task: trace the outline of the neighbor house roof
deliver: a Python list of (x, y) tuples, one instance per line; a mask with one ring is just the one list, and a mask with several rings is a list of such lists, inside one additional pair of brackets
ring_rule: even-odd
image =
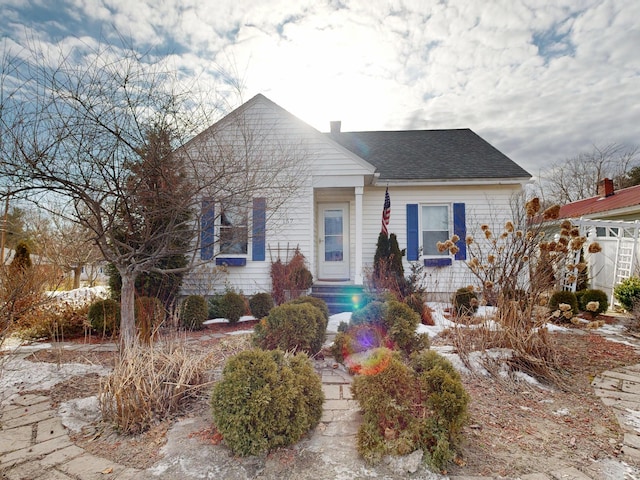
[(442, 130), (339, 132), (326, 133), (330, 138), (376, 167), (380, 180), (438, 180), (479, 179), (528, 179), (532, 176), (509, 158), (469, 129), (448, 129)]
[(624, 188), (625, 189), (616, 190), (607, 196), (600, 195), (566, 204), (560, 208), (559, 218), (577, 218), (583, 216), (592, 216), (595, 214), (611, 213), (632, 207), (637, 207), (640, 212), (640, 185)]

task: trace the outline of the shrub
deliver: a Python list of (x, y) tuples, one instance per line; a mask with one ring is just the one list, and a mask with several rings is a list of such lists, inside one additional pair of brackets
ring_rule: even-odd
[(165, 319), (165, 309), (160, 299), (156, 297), (138, 297), (135, 302), (134, 306), (136, 322), (138, 329), (138, 334), (141, 340), (145, 343), (149, 342)]
[(428, 335), (424, 334), (417, 334), (416, 329), (421, 320), (419, 316), (407, 305), (398, 301), (391, 301), (385, 303), (383, 308), (384, 320), (389, 337), (396, 347), (407, 355), (412, 353), (429, 347), (429, 342)]
[[(582, 291), (579, 300), (580, 310), (590, 313), (594, 319), (598, 315), (607, 311), (609, 306), (607, 294), (604, 291), (596, 289), (588, 289)], [(591, 302), (598, 302), (598, 306), (594, 311), (587, 307)]]
[(118, 330), (120, 323), (120, 303), (112, 299), (105, 299), (103, 300), (99, 300), (91, 304), (88, 311), (87, 316), (88, 321), (93, 329), (104, 336), (115, 334)]
[(228, 319), (230, 324), (234, 324), (238, 322), (240, 318), (246, 313), (247, 307), (244, 296), (233, 291), (227, 291), (221, 298), (219, 304), (219, 310), (222, 317)]
[(256, 326), (254, 330), (254, 345), (264, 349), (279, 349), (287, 351), (301, 351), (314, 355), (319, 352), (326, 337), (326, 319), (318, 308), (306, 302), (297, 304), (289, 302), (273, 308), (267, 317), (263, 318)]
[(374, 324), (383, 325), (384, 322), (383, 317), (383, 303), (379, 301), (372, 301), (364, 306), (364, 307), (352, 313), (350, 321), (350, 325), (369, 324)]
[(453, 297), (452, 302), (457, 316), (470, 316), (476, 313), (478, 309), (478, 298), (472, 287), (462, 287), (456, 291)]
[(631, 277), (624, 280), (619, 284), (614, 287), (614, 296), (619, 301), (623, 308), (629, 312), (633, 312), (640, 300), (640, 278), (636, 277)]
[(181, 306), (180, 313), (180, 320), (183, 327), (189, 330), (199, 330), (203, 328), (203, 324), (207, 319), (208, 310), (207, 303), (203, 296), (197, 295), (190, 295), (185, 298)]
[(414, 311), (419, 315), (422, 324), (429, 325), (434, 325), (434, 321), (431, 313), (431, 309), (426, 305), (422, 294), (418, 293), (412, 293), (404, 298), (404, 303), (406, 304)]
[(85, 321), (88, 315), (89, 305), (76, 306), (65, 302), (63, 303), (57, 303), (41, 305), (30, 311), (29, 315), (21, 318), (16, 326), (16, 335), (23, 340), (40, 340), (47, 339), (55, 341), (62, 341), (66, 338), (82, 335), (85, 331)]
[(566, 304), (571, 306), (571, 310), (575, 316), (579, 310), (576, 296), (574, 292), (568, 291), (555, 291), (551, 296), (549, 300), (548, 305), (550, 311), (554, 311), (558, 309), (560, 304)]
[(232, 339), (216, 344), (211, 351), (200, 353), (189, 350), (182, 345), (166, 342), (149, 347), (140, 345), (127, 348), (123, 350), (113, 370), (101, 384), (99, 399), (103, 418), (115, 425), (120, 432), (128, 434), (137, 434), (145, 431), (155, 423), (178, 413), (190, 405), (190, 401), (204, 394), (205, 387), (209, 385), (207, 372), (214, 367), (219, 366), (222, 359), (246, 347), (241, 337), (237, 336)]
[(420, 448), (424, 451), (432, 467), (442, 470), (453, 456), (462, 427), (466, 421), (469, 398), (463, 387), (459, 376), (448, 361), (431, 350), (412, 355), (409, 366), (402, 362), (399, 356), (386, 349), (379, 349), (377, 355), (385, 366), (374, 374), (357, 376), (352, 384), (352, 393), (363, 411), (363, 421), (357, 436), (357, 447), (360, 454), (370, 463), (376, 463), (386, 455), (406, 455)]
[(253, 295), (249, 300), (249, 308), (252, 314), (255, 318), (260, 319), (268, 315), (269, 311), (274, 307), (274, 302), (272, 296), (268, 293), (263, 292)]
[(220, 309), (220, 303), (222, 296), (221, 294), (216, 294), (211, 297), (209, 297), (207, 301), (208, 307), (208, 318), (210, 319), (221, 318), (222, 316)]
[(327, 305), (325, 301), (319, 298), (310, 296), (302, 296), (297, 298), (290, 301), (289, 303), (296, 304), (300, 304), (307, 303), (312, 305), (319, 309), (323, 315), (328, 324), (329, 314), (329, 310)]
[[(215, 425), (234, 454), (244, 456), (261, 454), (277, 448), (293, 444), (320, 422), (324, 398), (320, 378), (315, 372), (308, 357), (304, 354), (290, 355), (278, 350), (266, 351), (256, 349), (240, 353), (229, 359), (224, 368), (221, 380), (214, 386), (211, 399), (211, 408)], [(309, 306), (298, 307), (313, 308)]]
[(331, 350), (335, 360), (346, 365), (352, 371), (356, 373), (367, 367), (361, 362), (370, 362), (366, 355), (358, 355), (359, 353), (372, 350), (381, 347), (400, 350), (406, 356), (414, 352), (429, 348), (429, 338), (426, 333), (420, 334), (416, 333), (416, 329), (421, 320), (418, 314), (405, 304), (396, 300), (392, 300), (384, 303), (373, 302), (353, 314), (348, 328), (336, 335)]

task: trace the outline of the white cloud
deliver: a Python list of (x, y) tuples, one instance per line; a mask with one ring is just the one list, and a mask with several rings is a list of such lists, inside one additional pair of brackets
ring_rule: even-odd
[[(75, 18), (114, 26), (123, 34), (132, 36), (138, 45), (159, 45), (176, 53), (175, 64), (211, 82), (218, 78), (220, 68), (237, 76), (245, 87), (245, 100), (259, 91), (320, 130), (327, 130), (329, 120), (342, 119), (344, 130), (470, 127), (535, 174), (539, 165), (574, 155), (595, 143), (638, 142), (640, 81), (639, 30), (640, 2), (633, 0), (493, 0), (486, 2), (419, 0), (336, 0), (329, 2), (276, 0), (259, 2), (252, 0), (220, 0), (212, 4), (204, 0), (71, 0)], [(232, 96), (229, 87), (221, 87), (225, 95)], [(9, 21), (19, 21), (11, 9)]]

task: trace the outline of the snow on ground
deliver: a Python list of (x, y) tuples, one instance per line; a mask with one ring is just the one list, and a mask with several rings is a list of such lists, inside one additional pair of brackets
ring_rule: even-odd
[(75, 305), (85, 305), (96, 300), (109, 298), (109, 288), (105, 286), (98, 286), (96, 287), (84, 287), (67, 291), (51, 291), (46, 293), (59, 301), (63, 301)]

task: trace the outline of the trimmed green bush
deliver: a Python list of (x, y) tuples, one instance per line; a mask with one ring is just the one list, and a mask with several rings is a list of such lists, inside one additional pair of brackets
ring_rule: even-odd
[[(608, 302), (608, 298), (607, 294), (603, 291), (598, 289), (588, 289), (582, 291), (578, 299), (579, 303), (580, 310), (586, 312), (590, 313), (594, 318), (598, 315), (607, 311), (609, 306)], [(595, 311), (591, 311), (587, 309), (587, 305), (591, 302), (598, 302), (598, 307)]]
[(477, 295), (473, 289), (468, 287), (462, 287), (457, 290), (452, 298), (452, 302), (457, 316), (470, 316), (476, 313), (478, 309), (478, 299)]
[(307, 302), (297, 303), (288, 302), (272, 309), (267, 317), (263, 318), (255, 327), (253, 339), (254, 345), (264, 349), (279, 349), (287, 351), (305, 352), (311, 355), (317, 354), (321, 349), (325, 339), (327, 322), (322, 312), (316, 307)]
[(228, 291), (220, 298), (219, 307), (219, 311), (222, 317), (228, 319), (229, 323), (233, 324), (237, 323), (242, 316), (246, 314), (247, 308), (244, 296), (233, 291)]
[(309, 358), (305, 354), (290, 355), (278, 350), (267, 351), (256, 349), (243, 352), (229, 359), (224, 368), (221, 380), (214, 386), (211, 399), (211, 406), (214, 422), (224, 441), (234, 454), (243, 456), (263, 454), (276, 448), (292, 445), (319, 423), (324, 399), (320, 378), (315, 372)]
[(354, 326), (361, 324), (369, 324), (384, 325), (383, 302), (375, 300), (367, 304), (362, 308), (352, 313), (350, 321), (350, 325)]
[(111, 335), (117, 333), (120, 323), (120, 304), (116, 300), (110, 299), (95, 301), (90, 306), (87, 314), (87, 318), (92, 327), (95, 331), (104, 335)]
[(395, 301), (386, 302), (383, 307), (383, 319), (390, 339), (398, 349), (408, 355), (415, 351), (429, 348), (429, 339), (427, 334), (416, 334), (416, 328), (421, 322), (420, 316), (407, 305), (401, 302)]
[(207, 302), (203, 296), (199, 295), (190, 295), (185, 298), (181, 306), (180, 313), (180, 320), (183, 327), (189, 330), (199, 330), (203, 328), (203, 323), (207, 320), (208, 310)]
[(292, 300), (287, 303), (297, 304), (308, 303), (314, 306), (320, 310), (324, 317), (327, 323), (330, 315), (328, 307), (325, 301), (319, 298), (305, 295), (306, 296), (301, 296)]
[(220, 309), (220, 302), (222, 298), (223, 294), (215, 294), (207, 299), (208, 309), (208, 318), (211, 319), (221, 318), (222, 316)]
[(573, 313), (577, 314), (579, 310), (578, 305), (577, 298), (574, 292), (568, 291), (555, 291), (551, 296), (548, 303), (549, 310), (553, 311), (557, 310), (560, 304), (566, 304), (570, 305)]
[(269, 311), (274, 307), (274, 302), (272, 296), (268, 293), (263, 292), (253, 295), (249, 300), (249, 308), (252, 314), (255, 318), (260, 319), (268, 315)]
[(640, 300), (640, 278), (636, 277), (631, 277), (624, 280), (621, 283), (614, 287), (614, 296), (619, 301), (623, 308), (629, 312), (633, 312)]
[(359, 452), (368, 463), (377, 463), (386, 455), (405, 455), (422, 448), (432, 468), (442, 470), (453, 457), (462, 427), (467, 420), (467, 408), (469, 397), (462, 385), (459, 375), (447, 360), (430, 350), (411, 355), (410, 365), (403, 363), (399, 355), (386, 349), (379, 349), (377, 356), (384, 367), (373, 374), (356, 376), (352, 385), (352, 393), (363, 411), (363, 421), (357, 436), (357, 447)]

